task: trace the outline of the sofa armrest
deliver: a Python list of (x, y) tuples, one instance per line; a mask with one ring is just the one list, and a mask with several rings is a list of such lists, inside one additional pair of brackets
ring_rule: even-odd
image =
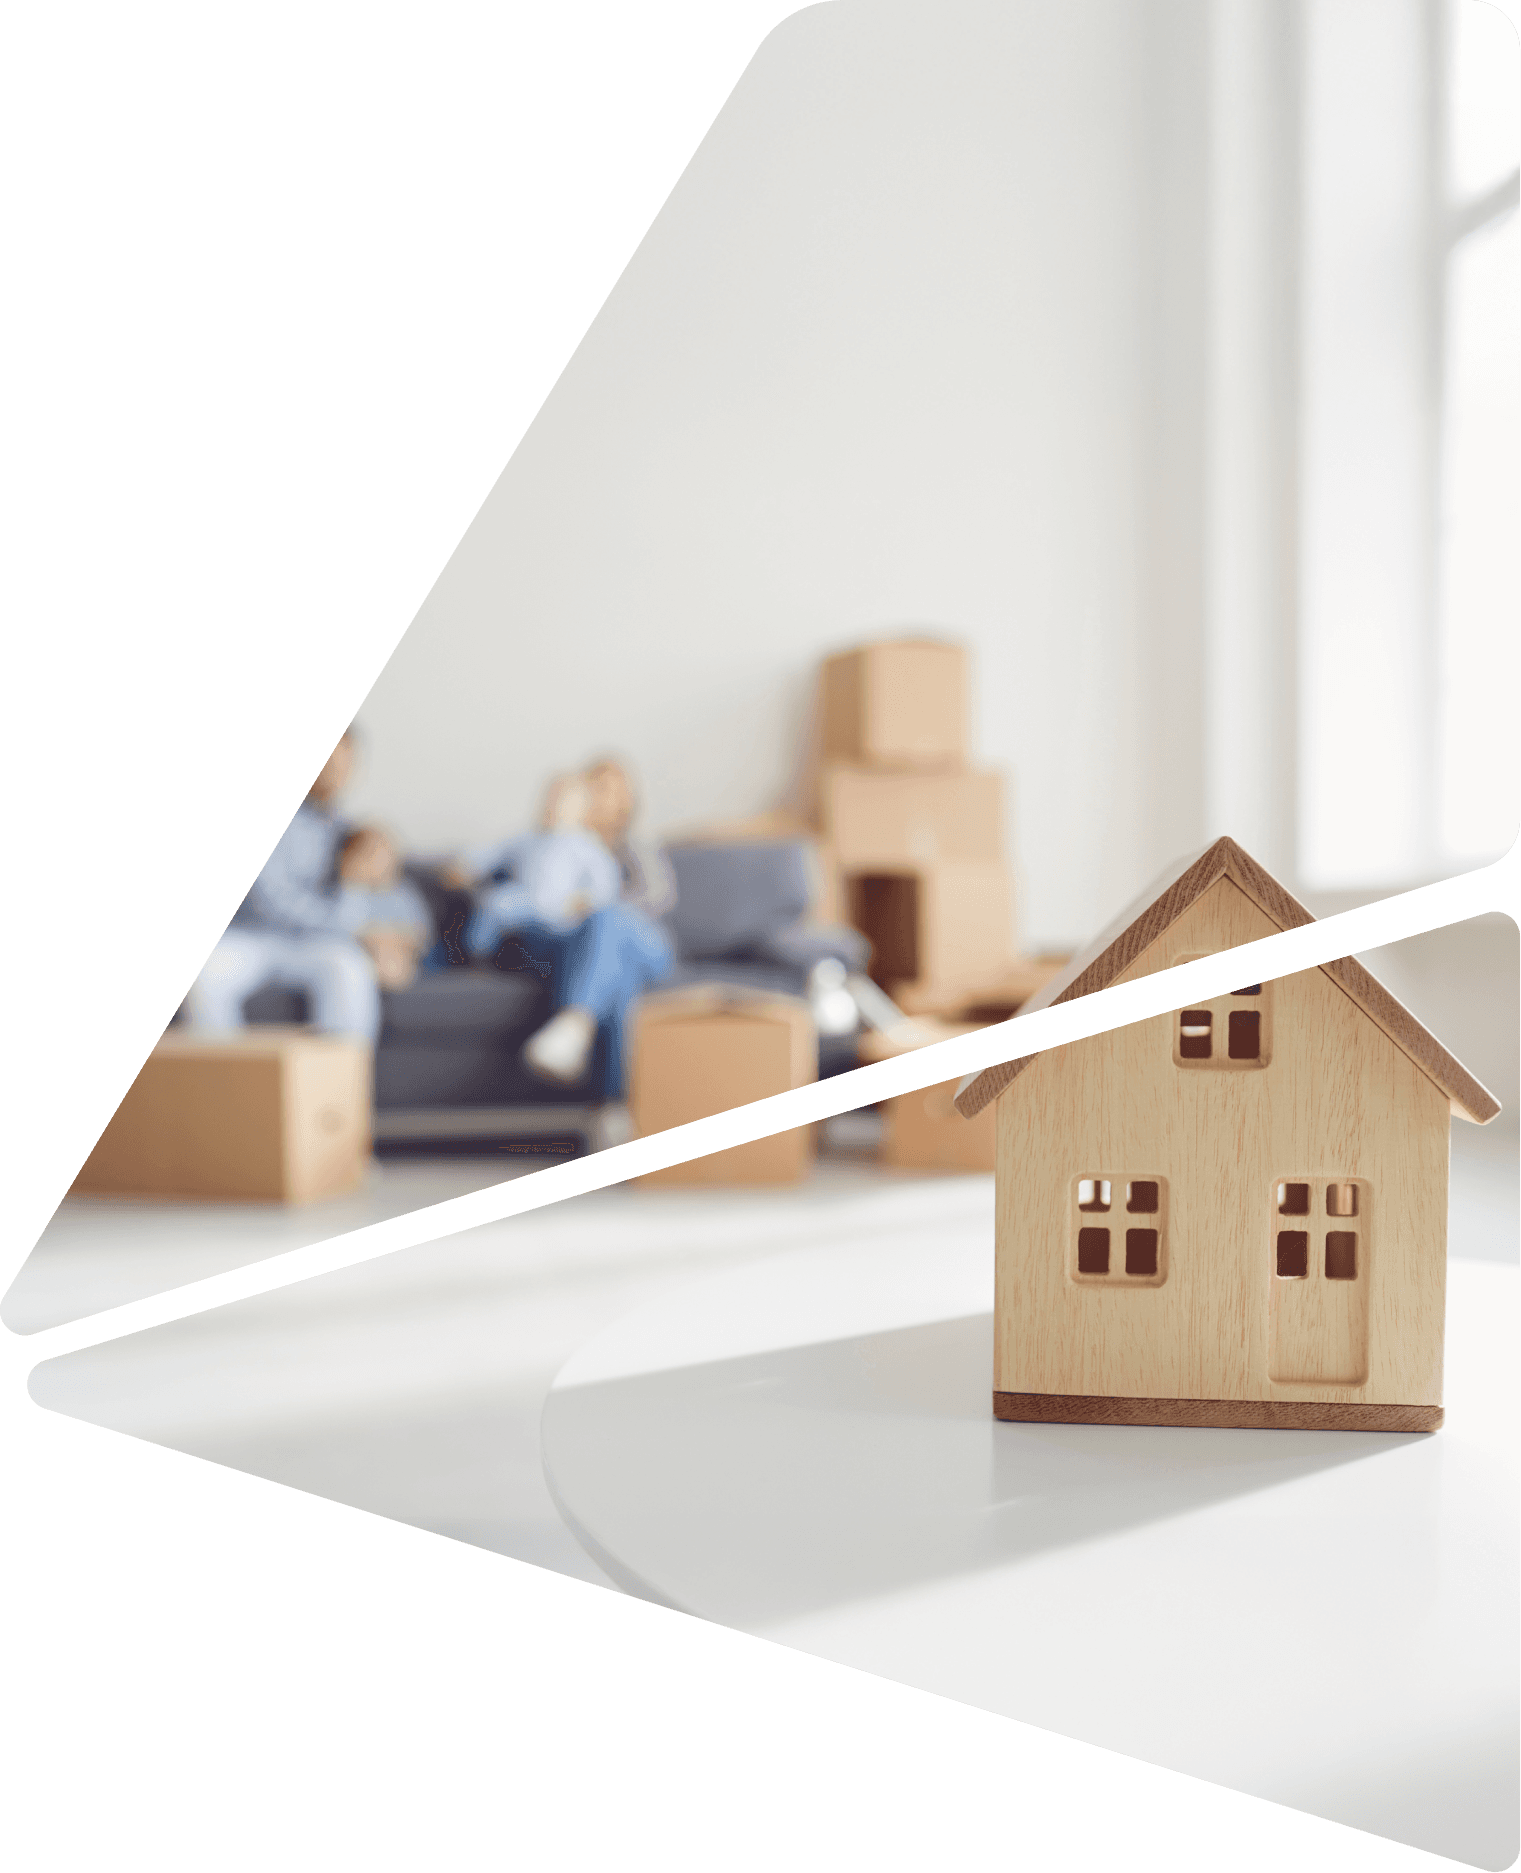
[(806, 923), (800, 921), (768, 934), (754, 945), (754, 953), (758, 958), (783, 964), (800, 970), (806, 975), (820, 960), (838, 960), (851, 974), (863, 970), (870, 958), (871, 944), (862, 933), (848, 926)]

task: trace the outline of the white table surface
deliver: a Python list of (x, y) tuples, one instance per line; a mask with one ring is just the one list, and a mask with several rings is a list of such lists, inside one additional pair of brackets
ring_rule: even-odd
[(593, 1558), (625, 1589), (782, 1643), (1484, 1867), (1507, 1866), (1518, 1852), (1517, 1269), (1479, 1262), (1450, 1263), (1445, 1429), (1432, 1436), (997, 1424), (991, 1417), (991, 1239), (950, 1203), (944, 1227), (913, 1208), (901, 1227), (789, 1252), (688, 1285), (600, 1332), (558, 1373), (541, 1420), (545, 1474), (560, 1511)]

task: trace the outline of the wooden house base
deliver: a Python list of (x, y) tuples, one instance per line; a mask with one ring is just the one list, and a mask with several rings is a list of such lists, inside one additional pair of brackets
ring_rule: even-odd
[(994, 1417), (1013, 1422), (1200, 1427), (1396, 1432), (1433, 1432), (1443, 1424), (1442, 1406), (1226, 1399), (1142, 1398), (994, 1391)]

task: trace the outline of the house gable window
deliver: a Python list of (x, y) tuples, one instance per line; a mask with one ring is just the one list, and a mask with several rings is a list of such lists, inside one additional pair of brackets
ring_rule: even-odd
[[(1173, 1061), (1179, 1068), (1229, 1071), (1267, 1067), (1271, 1059), (1271, 984), (1247, 984), (1229, 994), (1192, 1005), (1173, 1016)], [(1197, 956), (1178, 957), (1177, 962), (1199, 960)]]

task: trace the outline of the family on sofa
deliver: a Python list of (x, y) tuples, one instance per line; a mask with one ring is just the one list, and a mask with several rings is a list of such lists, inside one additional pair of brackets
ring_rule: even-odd
[(871, 947), (857, 930), (814, 923), (811, 849), (802, 838), (700, 839), (659, 848), (634, 837), (635, 795), (627, 770), (606, 759), (551, 783), (536, 831), (462, 852), (442, 863), (402, 860), (383, 830), (347, 824), (338, 806), (355, 758), (351, 731), (337, 746), (188, 995), (182, 1017), (208, 1033), (249, 1023), (306, 1023), (374, 1045), (374, 1106), (390, 1140), (468, 1138), (493, 1111), (514, 1134), (536, 1113), (547, 1127), (621, 1097), (625, 1083), (627, 1014), (639, 994), (658, 985), (809, 998), (815, 1006), (821, 1076), (856, 1065), (854, 1021), (824, 984), (865, 968)]
[[(441, 888), (470, 894), (461, 943), (466, 956), (535, 971), (547, 988), (550, 1013), (521, 1046), (522, 1063), (539, 1079), (566, 1088), (585, 1081), (597, 1056), (601, 1096), (617, 1097), (624, 1081), (624, 1026), (628, 1009), (640, 993), (670, 977), (675, 960), (674, 940), (658, 920), (675, 899), (669, 866), (631, 837), (636, 800), (629, 776), (618, 762), (603, 760), (551, 784), (537, 831), (464, 852), (438, 871)], [(382, 830), (345, 824), (338, 806), (355, 760), (352, 729), (340, 741), (187, 996), (185, 1018), (201, 1031), (228, 1031), (244, 1025), (249, 1003), (270, 988), (300, 995), (314, 1027), (376, 1043), (382, 1025), (382, 990), (404, 990), (419, 971), (450, 960), (434, 936), (435, 919), (418, 884), (404, 876), (396, 848)]]

